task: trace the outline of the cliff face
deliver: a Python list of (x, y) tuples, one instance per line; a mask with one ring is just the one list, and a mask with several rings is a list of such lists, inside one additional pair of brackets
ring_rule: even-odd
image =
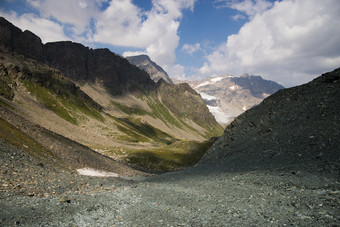
[(47, 43), (44, 48), (44, 58), (46, 63), (51, 66), (57, 68), (74, 81), (82, 81), (99, 82), (112, 93), (110, 94), (117, 95), (127, 91), (133, 91), (146, 89), (154, 84), (153, 81), (149, 78), (148, 74), (129, 64), (127, 60), (118, 56), (106, 49), (90, 49), (78, 43), (66, 42), (58, 42), (54, 43)]
[(2, 17), (0, 17), (0, 42), (12, 51), (40, 61), (43, 59), (43, 45), (40, 38), (28, 30), (23, 32), (12, 24)]
[(127, 60), (111, 52), (107, 49), (90, 49), (81, 44), (68, 41), (48, 43), (44, 45), (39, 37), (29, 31), (22, 31), (3, 18), (0, 18), (0, 41), (8, 48), (12, 51), (25, 56), (39, 61), (58, 69), (68, 77), (75, 81), (97, 81), (101, 83), (114, 95), (121, 94), (127, 91), (143, 90), (154, 84), (146, 72), (140, 70), (136, 67), (131, 65)]

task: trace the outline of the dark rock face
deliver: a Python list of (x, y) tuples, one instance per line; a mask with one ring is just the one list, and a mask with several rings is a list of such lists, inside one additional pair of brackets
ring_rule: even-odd
[(26, 56), (38, 60), (42, 60), (43, 56), (43, 45), (40, 38), (31, 32), (27, 30), (23, 32), (12, 24), (6, 20), (2, 17), (0, 17), (0, 42), (12, 51)]
[(149, 56), (145, 55), (140, 55), (136, 56), (133, 56), (125, 58), (132, 64), (135, 65), (141, 69), (146, 71), (150, 76), (150, 78), (156, 82), (157, 82), (161, 79), (168, 83), (173, 84), (173, 83), (166, 72), (165, 73), (164, 69), (151, 60)]
[(324, 74), (311, 82), (304, 85), (278, 91), (273, 95), (267, 98), (259, 105), (247, 111), (235, 119), (231, 124), (226, 127), (224, 134), (210, 149), (200, 164), (214, 163), (226, 166), (231, 170), (281, 169), (282, 168), (289, 168), (295, 170), (306, 170), (312, 172), (331, 173), (339, 176), (340, 164), (340, 152), (339, 148), (340, 140), (340, 68), (328, 73)]
[(58, 69), (68, 77), (75, 81), (89, 81), (93, 82), (98, 80), (114, 95), (120, 94), (126, 91), (144, 90), (151, 86), (155, 86), (147, 73), (130, 64), (127, 60), (111, 52), (107, 49), (98, 49), (94, 50), (77, 43), (67, 41), (42, 44), (40, 38), (29, 31), (22, 32), (21, 30), (3, 18), (0, 18), (0, 42), (12, 51), (42, 62), (50, 66)]
[(90, 49), (80, 44), (71, 42), (55, 42), (45, 44), (45, 61), (51, 66), (57, 68), (74, 81), (89, 81), (94, 82), (99, 80), (113, 95), (120, 94), (125, 91), (133, 91), (143, 87), (146, 88), (153, 85), (153, 83), (149, 78), (148, 74), (131, 65), (127, 60), (116, 55), (107, 49)]
[(44, 61), (53, 67), (58, 69), (70, 78), (76, 81), (80, 80), (84, 80), (88, 79), (88, 74), (86, 65), (87, 59), (87, 55), (88, 49), (83, 46), (83, 45), (75, 43), (68, 41), (64, 42), (48, 43), (44, 46)]

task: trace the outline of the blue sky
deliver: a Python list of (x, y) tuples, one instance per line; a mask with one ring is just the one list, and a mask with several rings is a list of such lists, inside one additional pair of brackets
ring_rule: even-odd
[(172, 78), (181, 79), (200, 79), (210, 76), (218, 76), (223, 74), (240, 75), (244, 73), (259, 75), (267, 79), (273, 80), (287, 86), (292, 86), (307, 82), (324, 72), (340, 67), (340, 0), (283, 0), (279, 1), (271, 0), (57, 0), (0, 0), (0, 15), (4, 17), (23, 30), (30, 30), (42, 38), (43, 42), (70, 40), (95, 48), (107, 47), (114, 52), (124, 56), (140, 54), (148, 54), (153, 60), (164, 68)]

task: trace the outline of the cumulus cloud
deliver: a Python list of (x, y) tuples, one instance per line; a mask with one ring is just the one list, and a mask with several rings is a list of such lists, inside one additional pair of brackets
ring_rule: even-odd
[[(112, 7), (113, 12), (106, 14), (107, 10), (111, 10), (111, 5), (104, 12), (102, 17), (98, 18), (96, 30), (93, 40), (97, 42), (108, 42), (113, 45), (130, 46), (144, 49), (144, 52), (165, 69), (173, 77), (181, 76), (184, 71), (179, 65), (175, 65), (176, 59), (175, 51), (179, 44), (179, 37), (177, 33), (182, 15), (182, 10), (188, 9), (193, 11), (195, 0), (157, 0), (152, 1), (153, 5), (152, 9), (147, 12), (142, 12), (131, 3), (130, 0), (119, 0), (121, 5), (127, 4), (122, 8), (116, 7)], [(122, 54), (126, 56), (133, 53), (130, 52)], [(116, 3), (112, 0), (111, 4)]]
[(247, 23), (241, 28), (238, 34), (230, 35), (225, 43), (212, 53), (206, 56), (206, 61), (200, 69), (200, 73), (206, 75), (229, 73), (237, 75), (247, 72), (261, 75), (265, 77), (279, 82), (286, 86), (290, 86), (306, 82), (323, 72), (336, 68), (340, 66), (340, 24), (337, 22), (340, 21), (340, 4), (335, 0), (320, 1), (316, 0), (301, 1), (285, 0), (287, 1), (276, 2), (272, 8), (261, 14), (257, 14)]
[(185, 67), (179, 64), (175, 64), (170, 66), (165, 66), (164, 69), (169, 75), (172, 75), (172, 78), (179, 80), (184, 80), (186, 79), (185, 68)]
[(0, 15), (4, 17), (20, 28), (26, 28), (36, 34), (41, 38), (43, 43), (54, 41), (68, 40), (69, 38), (65, 35), (63, 30), (64, 28), (63, 26), (57, 23), (47, 19), (39, 17), (33, 14), (23, 14), (19, 16), (14, 11), (6, 12), (0, 10)]
[(237, 14), (233, 16), (232, 15), (232, 19), (235, 21), (246, 19), (247, 18), (243, 15), (241, 14)]
[(198, 51), (201, 50), (201, 47), (199, 43), (195, 43), (197, 44), (184, 44), (181, 50), (191, 55), (194, 55), (192, 54)]
[(74, 38), (76, 38), (84, 32), (88, 32), (91, 19), (96, 17), (99, 13), (99, 8), (103, 0), (71, 0), (73, 1), (65, 0), (57, 0), (59, 1), (51, 0), (28, 0), (28, 3), (39, 11), (41, 17), (48, 19), (52, 18), (57, 21), (65, 25), (68, 25), (68, 28), (71, 30), (72, 34), (69, 34)]
[[(234, 9), (244, 13), (251, 18), (258, 14), (260, 14), (264, 12), (272, 6), (274, 4), (267, 0), (218, 0), (214, 3), (217, 4), (217, 7), (226, 7)], [(237, 14), (233, 17), (237, 17), (235, 18), (238, 19), (242, 16), (239, 14)]]

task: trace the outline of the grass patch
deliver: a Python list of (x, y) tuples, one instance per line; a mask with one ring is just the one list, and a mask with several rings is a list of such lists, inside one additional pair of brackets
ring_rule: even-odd
[(169, 145), (156, 148), (144, 149), (124, 149), (125, 161), (130, 164), (134, 167), (145, 171), (154, 172), (162, 172), (173, 171), (186, 168), (195, 165), (203, 156), (213, 143), (216, 140), (214, 139), (207, 141), (203, 142), (189, 141), (179, 141)]
[(117, 118), (109, 114), (106, 114), (116, 122), (116, 126), (120, 132), (124, 133), (125, 135), (119, 134), (121, 135), (107, 135), (113, 137), (116, 139), (127, 142), (154, 142), (164, 144), (170, 144), (178, 140), (170, 135), (157, 128), (156, 128), (149, 124), (140, 120), (141, 119), (136, 119), (132, 117), (121, 118)]
[(150, 115), (150, 113), (145, 110), (140, 108), (130, 107), (123, 105), (117, 102), (111, 101), (111, 104), (119, 109), (123, 112), (129, 115), (142, 115), (140, 116), (146, 115)]
[(154, 127), (149, 124), (141, 122), (142, 121), (138, 119), (126, 118), (118, 118), (120, 121), (124, 123), (137, 132), (151, 139), (156, 142), (159, 142), (165, 144), (170, 144), (176, 141), (176, 139), (172, 137), (172, 136)]
[(77, 97), (69, 95), (65, 96), (57, 94), (46, 88), (38, 85), (30, 81), (23, 81), (28, 91), (37, 98), (39, 102), (43, 103), (47, 108), (51, 110), (60, 117), (69, 122), (77, 126), (79, 122), (87, 118), (81, 114), (84, 114), (97, 120), (104, 122), (104, 118), (96, 108), (90, 107), (85, 103), (80, 100), (77, 100)]
[(122, 141), (138, 143), (139, 142), (150, 142), (150, 139), (149, 139), (143, 135), (139, 133), (138, 133), (130, 127), (126, 127), (126, 125), (117, 125), (117, 128), (127, 136), (121, 135), (118, 137), (116, 138)]
[(57, 70), (29, 59), (19, 59), (21, 66), (16, 68), (16, 73), (17, 82), (21, 82), (25, 85), (27, 89), (32, 95), (36, 96), (37, 100), (43, 104), (59, 116), (73, 124), (77, 125), (81, 121), (86, 119), (85, 115), (102, 122), (105, 120), (101, 114), (102, 107), (72, 82), (64, 76), (61, 72)]
[(55, 95), (54, 95), (45, 88), (28, 81), (25, 81), (25, 85), (28, 91), (38, 99), (38, 101), (43, 103), (47, 108), (51, 110), (60, 117), (69, 122), (75, 125), (79, 124), (78, 123), (77, 119), (69, 114), (69, 111), (62, 105), (62, 101)]
[(168, 126), (169, 126), (169, 122), (170, 124), (182, 129), (182, 127), (180, 123), (174, 118), (166, 107), (156, 99), (156, 102), (155, 99), (146, 97), (146, 99), (147, 103), (152, 110), (152, 116), (159, 119)]

